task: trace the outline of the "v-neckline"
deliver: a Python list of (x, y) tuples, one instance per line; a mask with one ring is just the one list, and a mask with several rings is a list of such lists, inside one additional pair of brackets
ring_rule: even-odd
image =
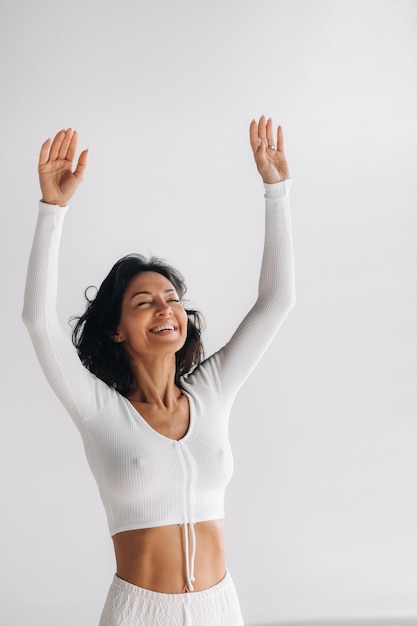
[(149, 423), (141, 414), (138, 410), (128, 398), (124, 396), (123, 397), (126, 402), (131, 413), (133, 413), (135, 417), (138, 421), (138, 423), (142, 424), (158, 437), (168, 442), (182, 442), (190, 436), (192, 429), (194, 421), (194, 413), (190, 395), (181, 388), (182, 395), (184, 395), (187, 400), (188, 404), (189, 418), (188, 427), (184, 434), (181, 438), (177, 439), (172, 438), (162, 434), (152, 427)]

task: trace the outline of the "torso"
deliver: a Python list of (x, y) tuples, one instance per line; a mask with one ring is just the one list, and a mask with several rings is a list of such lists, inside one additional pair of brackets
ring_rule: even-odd
[[(185, 578), (185, 566), (183, 540), (183, 528), (179, 524), (166, 526), (122, 532), (113, 536), (117, 567), (117, 575), (128, 582), (143, 588), (163, 593), (182, 593), (186, 591)], [(196, 539), (198, 548), (196, 554), (194, 591), (199, 591), (212, 587), (223, 579), (226, 571), (224, 553), (224, 525), (223, 520), (215, 520), (195, 524)]]
[[(182, 593), (187, 591), (185, 580), (184, 531), (180, 524), (120, 532), (113, 536), (118, 576), (130, 583), (143, 588), (162, 593)], [(198, 547), (195, 560), (195, 575), (194, 592), (212, 587), (222, 580), (226, 573), (224, 550), (224, 520), (212, 520), (195, 524), (196, 542)], [(173, 407), (165, 411), (159, 407), (155, 408), (148, 404), (129, 399), (132, 405), (146, 422), (159, 434), (177, 441), (183, 438), (189, 429), (190, 411), (188, 400), (185, 395), (181, 395)]]

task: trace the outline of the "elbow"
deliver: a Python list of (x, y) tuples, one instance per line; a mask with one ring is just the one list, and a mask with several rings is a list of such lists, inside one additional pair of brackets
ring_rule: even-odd
[(283, 320), (287, 318), (287, 317), (295, 306), (296, 302), (296, 292), (295, 287), (296, 286), (292, 285), (279, 295), (277, 305), (280, 310), (280, 314)]
[(30, 311), (27, 305), (25, 303), (22, 311), (21, 318), (22, 320), (24, 325), (29, 329), (33, 327), (33, 316)]
[(276, 286), (278, 287), (270, 293), (268, 298), (264, 300), (261, 298), (258, 299), (258, 305), (266, 311), (269, 311), (269, 315), (274, 319), (283, 321), (289, 314), (294, 307), (296, 302), (296, 292), (294, 286), (284, 289), (280, 286)]
[(35, 335), (40, 330), (39, 325), (36, 320), (36, 317), (29, 307), (25, 305), (23, 308), (21, 317), (23, 323), (31, 336)]
[(30, 325), (30, 315), (29, 315), (26, 307), (24, 306), (23, 310), (22, 311), (21, 318), (24, 325), (28, 328)]
[(281, 304), (281, 308), (283, 315), (283, 319), (285, 319), (290, 313), (295, 306), (296, 302), (296, 295), (295, 290), (292, 290), (291, 293), (288, 293), (285, 299)]
[(288, 312), (289, 312), (295, 307), (296, 301), (296, 292), (295, 288), (294, 288), (291, 293), (289, 298), (288, 307)]
[(275, 298), (270, 302), (268, 307), (271, 317), (276, 320), (276, 323), (280, 326), (288, 316), (295, 305), (296, 301), (296, 294), (294, 289), (291, 289), (284, 292), (280, 291), (277, 293)]
[(288, 285), (286, 289), (277, 289), (277, 299), (280, 303), (279, 305), (285, 312), (287, 314), (294, 308), (296, 301), (296, 292), (295, 285), (292, 281), (292, 283)]

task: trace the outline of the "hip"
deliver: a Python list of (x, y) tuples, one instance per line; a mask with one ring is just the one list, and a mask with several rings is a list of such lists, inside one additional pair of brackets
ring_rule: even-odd
[(115, 575), (111, 584), (101, 617), (99, 626), (153, 626), (157, 624), (163, 626), (226, 626), (243, 626), (243, 620), (235, 587), (230, 574), (227, 570), (225, 577), (215, 586), (200, 591), (173, 594), (157, 592), (139, 587), (122, 579)]

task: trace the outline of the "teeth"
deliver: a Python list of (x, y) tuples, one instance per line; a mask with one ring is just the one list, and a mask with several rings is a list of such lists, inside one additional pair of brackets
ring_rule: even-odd
[(158, 333), (165, 330), (174, 330), (174, 326), (173, 325), (169, 325), (167, 326), (162, 326), (156, 327), (151, 329), (151, 332), (156, 333)]

